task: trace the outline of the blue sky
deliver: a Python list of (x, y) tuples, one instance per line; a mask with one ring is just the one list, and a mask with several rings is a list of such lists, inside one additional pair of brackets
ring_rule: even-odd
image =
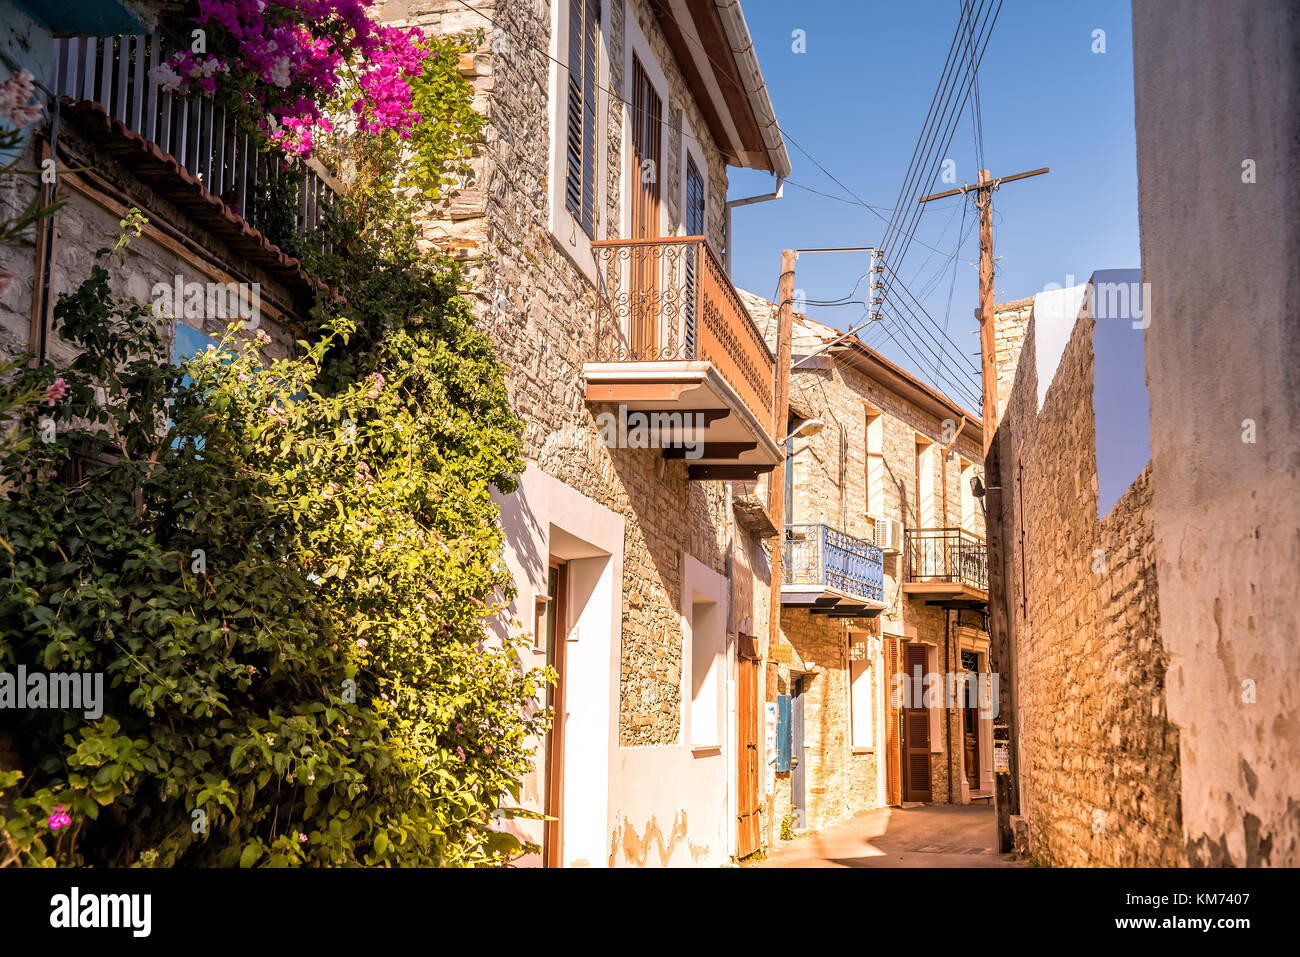
[[(1033, 295), (1049, 283), (1083, 282), (1096, 269), (1139, 267), (1130, 3), (1107, 0), (1085, 4), (1005, 0), (979, 71), (985, 162), (995, 176), (1048, 166), (1051, 173), (1007, 185), (993, 197), (997, 300)], [(748, 0), (743, 7), (780, 125), (842, 183), (889, 219), (945, 61), (960, 10), (960, 0), (922, 0), (910, 3)], [(741, 287), (774, 299), (782, 247), (857, 246), (879, 244), (886, 224), (868, 209), (811, 193), (787, 183), (783, 199), (734, 211), (733, 282)], [(979, 367), (976, 320), (978, 239), (973, 203), (965, 207), (966, 240), (958, 244), (963, 212), (961, 202), (951, 199), (928, 203), (899, 274), (941, 328), (948, 317), (948, 334)], [(866, 269), (865, 254), (804, 254), (799, 259), (795, 285), (810, 299), (834, 300), (848, 293)], [(957, 185), (978, 179), (969, 100), (946, 155), (956, 163)], [(850, 197), (788, 140), (793, 169), (789, 181), (844, 198)], [(730, 199), (772, 190), (771, 175), (732, 169)], [(886, 339), (879, 351), (928, 381), (935, 381), (930, 354), (908, 346), (927, 361), (923, 367)], [(863, 308), (808, 308), (808, 315), (841, 329), (862, 320)], [(1093, 53), (1093, 30), (1105, 30), (1106, 53)], [(794, 30), (805, 31), (806, 53), (792, 52)], [(871, 343), (881, 336), (869, 327), (861, 333)], [(921, 194), (952, 187), (936, 181)]]

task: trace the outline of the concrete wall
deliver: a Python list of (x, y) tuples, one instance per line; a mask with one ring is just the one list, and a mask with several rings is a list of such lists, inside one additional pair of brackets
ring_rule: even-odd
[[(1290, 865), (1300, 864), (1300, 809), (1295, 782), (1300, 771), (1300, 685), (1295, 643), (1300, 619), (1296, 598), (1300, 548), (1300, 342), (1296, 334), (1295, 305), (1300, 296), (1300, 8), (1288, 0), (1241, 0), (1195, 3), (1154, 0), (1133, 5), (1136, 117), (1143, 277), (1153, 294), (1146, 366), (1151, 399), (1152, 499), (1161, 620), (1170, 657), (1169, 713), (1180, 728), (1183, 819), (1189, 859), (1193, 864)], [(1253, 161), (1254, 182), (1243, 182), (1246, 160)]]

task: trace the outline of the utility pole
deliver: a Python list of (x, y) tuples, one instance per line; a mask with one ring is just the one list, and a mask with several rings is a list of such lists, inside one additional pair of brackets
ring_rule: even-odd
[[(793, 307), (795, 266), (798, 254), (795, 249), (783, 249), (781, 256), (781, 269), (778, 288), (778, 318), (773, 410), (771, 432), (780, 449), (778, 464), (770, 474), (769, 499), (770, 517), (778, 532), (772, 547), (770, 565), (769, 633), (764, 672), (771, 666), (771, 653), (780, 636), (781, 596), (785, 535), (785, 471), (786, 449), (783, 439), (787, 433), (792, 350)], [(774, 803), (769, 799), (767, 803), (768, 845), (772, 844)], [(765, 761), (772, 757), (764, 754)], [(762, 700), (768, 700), (765, 692)]]
[(784, 470), (786, 454), (782, 439), (787, 435), (792, 348), (793, 306), (795, 265), (798, 255), (796, 250), (784, 249), (781, 256), (781, 271), (778, 290), (779, 303), (772, 429), (772, 435), (781, 448), (781, 460), (773, 471), (769, 491), (769, 508), (772, 520), (778, 529), (777, 543), (773, 548), (771, 562), (771, 594), (769, 632), (769, 648), (776, 642), (780, 631), (780, 610), (782, 567), (785, 533), (785, 493)]
[[(979, 183), (922, 197), (920, 203), (973, 191), (978, 210), (980, 226), (979, 319), (981, 348), (982, 414), (984, 446), (985, 502), (989, 596), (990, 649), (996, 670), (1000, 672), (998, 714), (1003, 716), (1008, 752), (1007, 771), (995, 773), (995, 795), (998, 830), (997, 849), (1001, 854), (1012, 850), (1013, 838), (1010, 817), (1019, 812), (1018, 789), (1018, 750), (1015, 733), (1015, 717), (1010, 708), (1012, 693), (1010, 668), (1012, 647), (1007, 610), (1001, 531), (1002, 509), (999, 459), (996, 438), (997, 398), (996, 350), (994, 320), (995, 303), (992, 234), (992, 194), (1001, 184), (1050, 172), (1048, 167), (993, 180), (988, 170), (979, 170)], [(995, 754), (999, 743), (999, 726), (995, 725)]]

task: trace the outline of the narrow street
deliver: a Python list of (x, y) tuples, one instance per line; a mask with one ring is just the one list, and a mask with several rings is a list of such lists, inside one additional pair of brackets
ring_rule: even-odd
[(1024, 861), (1012, 861), (1009, 855), (995, 853), (996, 813), (992, 807), (976, 805), (948, 805), (899, 808), (891, 807), (866, 810), (843, 823), (781, 843), (768, 858), (752, 867), (834, 867), (857, 868), (890, 867), (1024, 867)]

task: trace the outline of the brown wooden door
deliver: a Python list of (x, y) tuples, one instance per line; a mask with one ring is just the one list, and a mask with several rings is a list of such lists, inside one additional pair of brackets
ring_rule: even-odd
[[(905, 680), (908, 684), (910, 697), (903, 712), (905, 751), (904, 774), (904, 799), (910, 801), (932, 801), (930, 775), (930, 722), (928, 710), (924, 705), (924, 676), (926, 668), (926, 646), (914, 642), (904, 645)], [(921, 683), (915, 680), (918, 667), (922, 677)], [(921, 695), (916, 691), (919, 683), (921, 687)]]
[(899, 700), (896, 683), (899, 670), (898, 644), (895, 639), (889, 638), (884, 640), (886, 669), (885, 678), (886, 700), (885, 722), (886, 740), (886, 804), (895, 805), (901, 803), (900, 769), (901, 731)]
[(737, 744), (737, 856), (743, 858), (758, 851), (761, 847), (760, 824), (760, 769), (758, 744), (759, 722), (759, 680), (761, 662), (752, 656), (755, 640), (750, 636), (741, 635), (740, 640), (740, 653), (737, 658), (738, 681), (737, 710), (738, 739)]
[[(970, 702), (969, 696), (965, 702), (967, 706), (963, 710), (964, 751), (965, 755), (965, 776), (971, 791), (979, 790), (980, 784), (978, 733), (979, 710), (969, 706)], [(969, 678), (969, 683), (964, 687), (971, 688), (978, 688), (978, 653), (963, 651), (961, 654), (962, 664)]]
[[(631, 191), (632, 205), (631, 238), (641, 240), (659, 238), (662, 122), (662, 102), (638, 59), (633, 57), (632, 128), (633, 162)], [(663, 246), (646, 245), (633, 248), (631, 255), (629, 330), (630, 359), (657, 359), (660, 346), (659, 267)]]
[(546, 781), (545, 814), (549, 819), (545, 824), (543, 847), (544, 864), (548, 867), (563, 867), (562, 850), (564, 752), (566, 669), (565, 664), (567, 645), (567, 566), (563, 561), (553, 560), (548, 571), (548, 599), (545, 617), (547, 661), (556, 671), (557, 681), (548, 691), (548, 706), (553, 709), (553, 722), (546, 741)]

